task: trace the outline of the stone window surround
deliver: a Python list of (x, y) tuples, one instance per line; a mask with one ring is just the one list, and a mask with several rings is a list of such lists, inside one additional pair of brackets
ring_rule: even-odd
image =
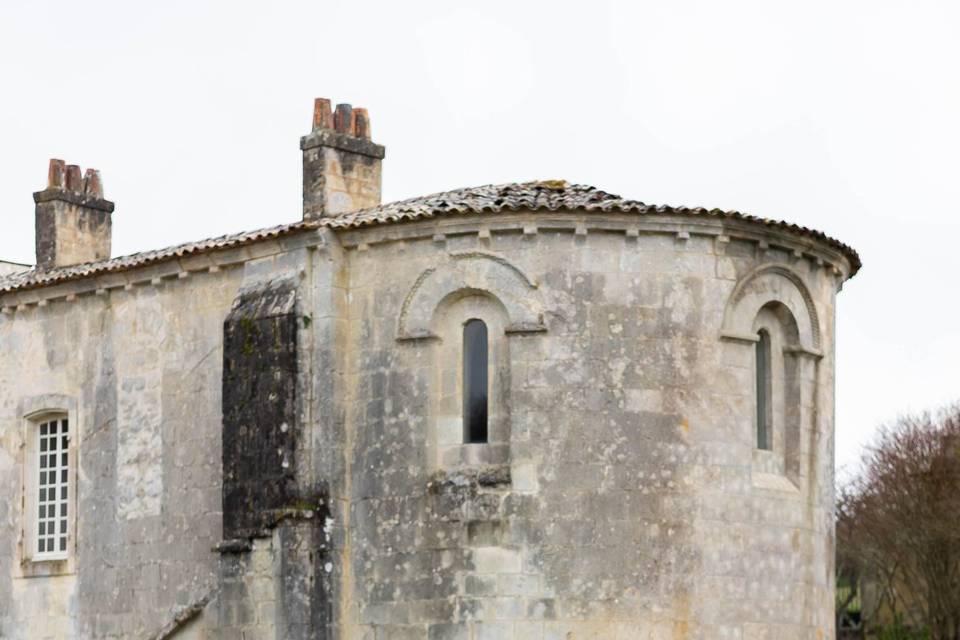
[[(448, 469), (510, 465), (510, 338), (517, 335), (536, 334), (547, 331), (537, 283), (505, 257), (488, 251), (468, 251), (442, 252), (435, 264), (422, 272), (412, 283), (398, 316), (396, 338), (398, 343), (432, 350), (435, 371), (434, 382), (438, 391), (431, 405), (431, 432), (428, 438), (428, 458), (433, 468)], [(472, 318), (481, 320), (487, 325), (489, 354), (488, 439), (486, 443), (463, 443), (462, 369), (463, 325)]]
[[(464, 291), (450, 297), (438, 310), (438, 334), (432, 345), (436, 350), (436, 383), (441, 391), (440, 398), (433, 404), (435, 435), (430, 444), (435, 448), (435, 455), (431, 456), (438, 468), (451, 468), (509, 464), (510, 423), (509, 416), (509, 365), (508, 320), (500, 302), (493, 296), (478, 292)], [(483, 320), (488, 330), (488, 439), (482, 443), (464, 443), (463, 390), (463, 327), (469, 320)]]
[[(76, 574), (76, 549), (78, 514), (77, 509), (78, 450), (81, 430), (78, 415), (78, 403), (74, 397), (61, 394), (44, 394), (23, 398), (18, 409), (18, 422), (20, 426), (21, 444), (18, 462), (21, 469), (20, 505), (21, 509), (18, 541), (19, 561), (15, 577), (23, 578), (42, 577)], [(37, 488), (38, 458), (36, 431), (43, 420), (53, 416), (65, 416), (69, 423), (68, 469), (68, 535), (66, 556), (57, 558), (34, 558), (37, 503), (36, 492)]]
[[(765, 333), (768, 339), (767, 401), (766, 447), (755, 446), (753, 454), (753, 466), (757, 471), (788, 477), (796, 484), (800, 481), (796, 470), (786, 462), (790, 455), (798, 455), (800, 443), (800, 397), (799, 364), (796, 359), (796, 355), (789, 345), (799, 342), (796, 332), (796, 323), (789, 310), (781, 304), (773, 302), (760, 309), (754, 322), (756, 341), (754, 345), (754, 358), (757, 354), (756, 346), (760, 344), (760, 332)], [(759, 435), (759, 417), (756, 404), (759, 400), (761, 380), (757, 378), (756, 367), (753, 382), (754, 409), (753, 414), (753, 433)], [(774, 305), (778, 308), (779, 314), (770, 309)]]
[[(802, 424), (808, 418), (803, 415), (804, 394), (802, 381), (804, 373), (811, 366), (815, 368), (823, 357), (821, 338), (820, 315), (803, 276), (794, 267), (777, 262), (764, 262), (742, 276), (734, 288), (727, 303), (720, 338), (750, 349), (751, 377), (751, 417), (749, 421), (750, 440), (753, 444), (751, 467), (755, 487), (795, 493), (802, 490), (800, 462)], [(781, 410), (774, 412), (772, 440), (773, 450), (756, 449), (756, 379), (754, 361), (759, 329), (765, 329), (771, 337), (773, 387), (771, 397), (774, 403), (781, 403)], [(764, 281), (777, 283), (779, 287), (764, 286)], [(816, 390), (813, 398), (807, 399), (816, 402)]]

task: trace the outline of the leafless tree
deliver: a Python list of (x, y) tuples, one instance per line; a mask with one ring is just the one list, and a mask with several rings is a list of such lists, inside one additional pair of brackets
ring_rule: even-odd
[(837, 513), (838, 572), (847, 579), (867, 576), (877, 591), (874, 605), (902, 615), (905, 623), (914, 628), (927, 628), (933, 640), (960, 640), (960, 404), (937, 412), (903, 417), (880, 431), (874, 443), (865, 452), (859, 472), (839, 493)]

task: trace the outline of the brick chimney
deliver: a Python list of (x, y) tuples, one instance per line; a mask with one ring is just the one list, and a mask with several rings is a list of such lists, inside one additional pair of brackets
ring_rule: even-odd
[(334, 113), (329, 99), (317, 98), (314, 105), (313, 128), (311, 133), (301, 138), (300, 144), (303, 154), (303, 219), (311, 219), (378, 206), (381, 202), (381, 162), (385, 155), (385, 148), (371, 141), (370, 121), (366, 109), (354, 108), (348, 104), (338, 104)]
[(51, 159), (49, 164), (47, 188), (33, 194), (35, 203), (36, 245), (37, 268), (47, 269), (109, 259), (111, 254), (111, 216), (115, 204), (104, 199), (100, 174), (96, 169), (88, 169), (81, 179), (81, 168), (76, 165), (66, 165), (63, 160)]

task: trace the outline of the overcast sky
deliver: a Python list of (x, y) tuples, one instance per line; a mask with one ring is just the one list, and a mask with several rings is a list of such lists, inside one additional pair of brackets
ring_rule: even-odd
[(31, 2), (0, 5), (0, 259), (33, 261), (33, 192), (43, 187), (50, 156), (102, 170), (107, 197), (115, 201), (114, 254), (119, 255), (194, 239), (292, 221), (301, 215), (299, 136), (307, 132), (315, 95), (370, 109), (374, 139), (387, 146), (383, 197), (393, 200), (469, 185), (562, 177), (648, 202), (736, 209), (818, 228), (858, 249), (865, 269), (843, 288), (837, 308), (837, 465), (849, 465), (877, 425), (904, 413), (960, 399), (959, 251), (960, 223), (960, 3), (943, 1), (763, 1), (407, 2), (111, 2)]

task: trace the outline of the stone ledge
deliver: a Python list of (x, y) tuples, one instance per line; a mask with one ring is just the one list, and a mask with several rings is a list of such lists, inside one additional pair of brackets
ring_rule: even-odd
[(358, 138), (333, 131), (325, 130), (319, 130), (302, 137), (300, 143), (301, 151), (319, 147), (330, 147), (382, 160), (385, 156), (385, 147), (362, 138)]
[(589, 237), (597, 233), (623, 234), (625, 240), (641, 246), (643, 236), (671, 235), (682, 248), (696, 237), (710, 238), (715, 241), (714, 253), (721, 255), (732, 239), (766, 245), (765, 251), (782, 250), (795, 261), (808, 260), (812, 268), (826, 268), (832, 273), (842, 275), (846, 273), (846, 258), (840, 253), (818, 241), (775, 229), (757, 229), (756, 224), (744, 221), (726, 220), (692, 220), (688, 218), (663, 216), (645, 217), (632, 214), (585, 214), (575, 211), (502, 213), (495, 215), (469, 214), (441, 220), (428, 218), (396, 224), (358, 228), (335, 229), (344, 249), (355, 250), (362, 244), (368, 251), (372, 246), (442, 237), (447, 241), (454, 237), (476, 235), (479, 242), (489, 242), (493, 236), (505, 234), (524, 234), (531, 226), (530, 218), (534, 217), (537, 236), (551, 231), (571, 234), (582, 241), (589, 242)]
[(86, 195), (57, 188), (49, 188), (33, 194), (34, 201), (38, 204), (47, 202), (58, 201), (66, 202), (80, 206), (100, 210), (109, 213), (113, 212), (115, 207), (114, 203), (102, 198), (90, 197)]

